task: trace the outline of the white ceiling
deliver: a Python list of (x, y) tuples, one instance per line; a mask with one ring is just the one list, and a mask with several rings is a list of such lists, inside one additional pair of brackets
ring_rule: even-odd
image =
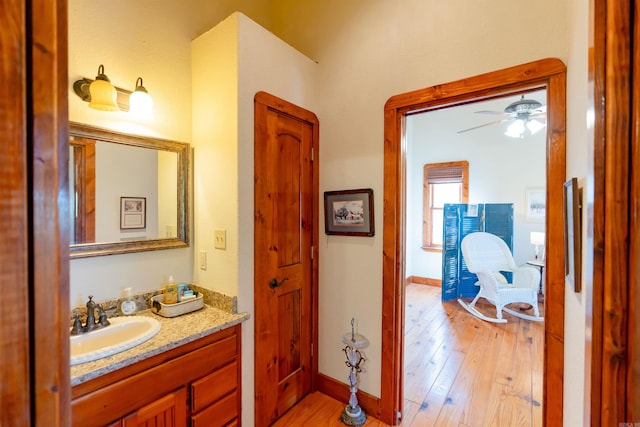
[[(425, 120), (429, 122), (431, 126), (437, 127), (439, 131), (445, 134), (457, 134), (458, 131), (496, 121), (502, 120), (505, 117), (498, 114), (494, 115), (490, 114), (479, 114), (478, 111), (494, 111), (498, 113), (504, 112), (505, 107), (512, 103), (521, 99), (522, 94), (516, 94), (485, 101), (481, 101), (463, 105), (446, 108), (414, 116), (414, 119), (421, 121)], [(503, 135), (511, 121), (499, 123), (464, 132), (467, 134), (475, 134), (474, 136), (478, 138), (485, 136), (490, 137), (494, 137), (498, 135)], [(543, 89), (538, 91), (526, 93), (524, 99), (532, 99), (537, 101), (546, 107), (546, 90)]]

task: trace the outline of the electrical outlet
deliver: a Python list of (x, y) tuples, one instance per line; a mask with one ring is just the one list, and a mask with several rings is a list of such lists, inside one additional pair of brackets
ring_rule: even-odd
[(202, 270), (206, 270), (207, 268), (207, 262), (206, 251), (202, 250), (199, 254), (200, 268)]
[(226, 230), (224, 229), (215, 229), (214, 232), (214, 246), (217, 250), (218, 249), (226, 250)]

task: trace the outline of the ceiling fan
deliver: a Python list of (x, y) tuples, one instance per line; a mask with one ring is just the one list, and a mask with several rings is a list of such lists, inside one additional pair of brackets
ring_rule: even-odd
[(505, 135), (516, 138), (524, 138), (527, 128), (531, 134), (535, 134), (546, 125), (546, 107), (536, 100), (530, 99), (525, 99), (523, 94), (521, 99), (511, 103), (502, 111), (492, 111), (488, 110), (476, 111), (475, 113), (479, 114), (502, 115), (502, 119), (490, 122), (458, 131), (457, 133), (462, 133), (484, 127), (505, 122), (512, 122), (508, 127)]

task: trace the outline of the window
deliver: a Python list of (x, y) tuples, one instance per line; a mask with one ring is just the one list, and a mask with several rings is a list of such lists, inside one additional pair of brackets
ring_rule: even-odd
[(468, 203), (468, 161), (463, 161), (441, 163), (424, 164), (424, 203), (423, 226), (423, 249), (430, 251), (442, 251), (443, 224), (443, 209), (445, 203)]

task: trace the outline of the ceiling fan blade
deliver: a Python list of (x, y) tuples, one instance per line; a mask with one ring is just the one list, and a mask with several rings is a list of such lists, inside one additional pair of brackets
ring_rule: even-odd
[(479, 110), (481, 111), (475, 111), (474, 113), (478, 114), (482, 114), (499, 115), (509, 115), (503, 111), (499, 111), (483, 110)]
[(457, 131), (457, 133), (462, 133), (480, 128), (495, 124), (504, 122), (510, 120), (508, 119), (502, 119), (504, 120), (500, 120), (487, 123), (477, 126)]

